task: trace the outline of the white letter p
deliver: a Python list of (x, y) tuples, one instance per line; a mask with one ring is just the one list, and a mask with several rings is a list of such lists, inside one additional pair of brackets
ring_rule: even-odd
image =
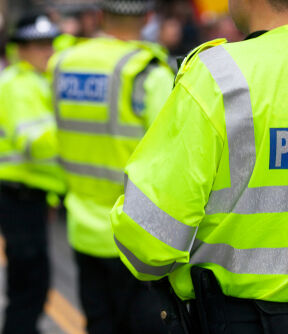
[[(277, 131), (277, 138), (276, 157), (276, 167), (281, 167), (282, 165), (282, 155), (288, 153), (288, 131)], [(284, 142), (283, 140), (284, 138)]]

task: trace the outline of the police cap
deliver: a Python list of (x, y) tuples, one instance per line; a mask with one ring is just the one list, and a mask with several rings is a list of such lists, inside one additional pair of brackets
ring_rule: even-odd
[(15, 28), (10, 37), (11, 42), (19, 43), (23, 43), (32, 41), (45, 40), (51, 40), (58, 36), (60, 32), (57, 26), (53, 23), (50, 20), (44, 13), (39, 15), (32, 15), (28, 16), (26, 15), (19, 19), (18, 23), (17, 23)]
[(154, 2), (153, 0), (101, 0), (100, 3), (100, 7), (104, 10), (115, 14), (133, 16), (142, 15), (146, 13), (153, 8)]

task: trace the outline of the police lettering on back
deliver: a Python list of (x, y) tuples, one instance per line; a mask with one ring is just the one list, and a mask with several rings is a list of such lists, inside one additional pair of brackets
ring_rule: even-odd
[(271, 128), (270, 131), (270, 169), (288, 169), (288, 128)]
[(96, 74), (74, 73), (61, 73), (59, 80), (58, 93), (58, 97), (62, 100), (70, 101), (89, 102), (104, 103), (107, 101), (108, 81), (108, 76), (104, 74)]

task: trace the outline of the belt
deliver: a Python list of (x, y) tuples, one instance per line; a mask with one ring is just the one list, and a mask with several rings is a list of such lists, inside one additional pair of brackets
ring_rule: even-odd
[(25, 200), (29, 201), (34, 200), (41, 201), (46, 200), (46, 195), (47, 195), (46, 191), (39, 189), (35, 188), (31, 188), (22, 183), (6, 181), (1, 181), (0, 184), (0, 196), (5, 196), (20, 200)]

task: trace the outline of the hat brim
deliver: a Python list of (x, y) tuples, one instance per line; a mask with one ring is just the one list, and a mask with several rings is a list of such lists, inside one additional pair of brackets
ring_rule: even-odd
[(61, 34), (58, 28), (54, 26), (50, 26), (52, 28), (44, 32), (38, 31), (35, 27), (31, 26), (30, 27), (26, 27), (18, 30), (13, 34), (12, 35), (9, 40), (12, 42), (16, 43), (20, 43), (36, 41), (48, 40), (52, 40)]

